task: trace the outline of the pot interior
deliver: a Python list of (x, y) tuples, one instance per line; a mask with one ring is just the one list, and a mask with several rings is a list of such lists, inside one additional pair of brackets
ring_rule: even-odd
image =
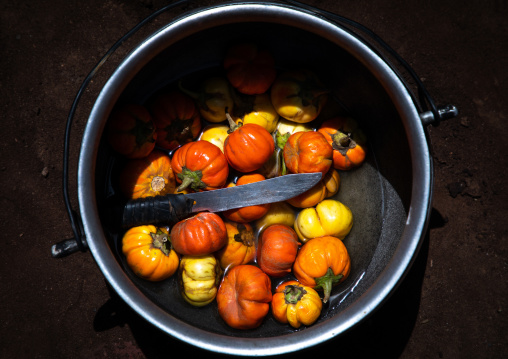
[[(145, 104), (154, 94), (174, 88), (180, 79), (191, 89), (204, 77), (214, 74), (223, 74), (221, 63), (225, 51), (232, 42), (252, 40), (269, 48), (273, 53), (280, 71), (292, 68), (307, 68), (315, 71), (331, 90), (334, 98), (320, 118), (313, 125), (318, 126), (320, 121), (335, 114), (345, 114), (357, 120), (368, 137), (368, 151), (366, 161), (361, 167), (348, 171), (341, 171), (341, 186), (335, 198), (349, 207), (354, 215), (354, 226), (344, 241), (352, 261), (351, 273), (347, 280), (334, 288), (330, 301), (324, 306), (320, 319), (313, 326), (297, 330), (275, 321), (270, 313), (258, 329), (242, 331), (229, 328), (220, 317), (215, 302), (203, 308), (192, 307), (183, 300), (179, 292), (176, 275), (160, 283), (153, 283), (137, 278), (125, 263), (120, 246), (123, 231), (112, 226), (101, 211), (119, 198), (117, 175), (126, 161), (111, 151), (103, 137), (100, 141), (95, 168), (95, 194), (105, 239), (116, 261), (130, 279), (129, 285), (140, 291), (147, 299), (170, 317), (210, 334), (211, 341), (217, 335), (234, 338), (280, 338), (299, 332), (315, 333), (351, 317), (348, 308), (365, 296), (376, 281), (383, 280), (381, 276), (388, 263), (398, 260), (394, 256), (405, 228), (411, 203), (413, 180), (411, 150), (404, 123), (407, 119), (394, 104), (385, 84), (370, 68), (369, 61), (359, 58), (348, 45), (340, 46), (341, 39), (331, 39), (321, 29), (287, 21), (249, 21), (220, 24), (207, 27), (175, 41), (169, 36), (163, 38), (156, 48), (164, 47), (163, 51), (148, 51), (140, 56), (146, 60), (118, 96), (115, 105), (130, 102)], [(166, 330), (163, 317), (157, 319), (159, 328)], [(279, 283), (290, 276), (273, 280), (273, 289)], [(110, 256), (110, 253), (94, 253), (95, 256)]]

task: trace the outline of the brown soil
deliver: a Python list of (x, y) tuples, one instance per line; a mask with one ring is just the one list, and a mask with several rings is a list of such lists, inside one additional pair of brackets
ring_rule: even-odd
[[(507, 162), (508, 112), (506, 97), (508, 90), (508, 35), (506, 22), (508, 3), (502, 0), (480, 1), (317, 1), (306, 2), (360, 22), (376, 32), (413, 66), (437, 102), (457, 105), (460, 115), (429, 129), (435, 163), (435, 191), (431, 223), (415, 265), (399, 289), (373, 316), (347, 334), (311, 350), (307, 355), (323, 354), (332, 347), (340, 358), (380, 355), (391, 358), (500, 358), (508, 356), (508, 251), (506, 177)], [(108, 288), (90, 253), (78, 253), (63, 259), (51, 258), (50, 245), (72, 236), (62, 196), (62, 172), (63, 142), (66, 118), (77, 90), (87, 74), (112, 44), (142, 19), (168, 2), (160, 0), (106, 1), (93, 0), (80, 2), (56, 0), (38, 2), (22, 0), (0, 4), (0, 85), (3, 131), (0, 147), (1, 204), (0, 221), (3, 248), (0, 254), (1, 301), (0, 358), (153, 358), (174, 356), (181, 348), (188, 354), (214, 356), (183, 344), (162, 334), (124, 305)], [(76, 115), (71, 144), (71, 166), (76, 166), (80, 136), (86, 121), (86, 115), (104, 79), (132, 43), (128, 42), (110, 61), (85, 94)], [(171, 18), (171, 13), (161, 17), (138, 34), (140, 40)], [(221, 1), (200, 1), (204, 5)]]

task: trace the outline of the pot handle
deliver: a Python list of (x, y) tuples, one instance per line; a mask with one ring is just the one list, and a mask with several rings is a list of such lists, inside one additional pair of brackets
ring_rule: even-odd
[[(434, 126), (438, 126), (442, 120), (449, 119), (458, 116), (458, 110), (455, 106), (450, 104), (442, 106), (437, 106), (421, 80), (412, 67), (394, 50), (383, 40), (371, 30), (355, 21), (325, 10), (293, 0), (284, 0), (284, 2), (294, 6), (311, 12), (315, 15), (327, 19), (354, 36), (358, 38), (358, 34), (353, 32), (343, 25), (348, 25), (357, 29), (366, 34), (385, 51), (395, 58), (400, 65), (405, 69), (415, 82), (418, 90), (419, 101), (412, 100), (419, 106), (421, 112), (420, 117), (423, 125), (426, 126), (430, 124)], [(369, 47), (386, 61), (386, 58), (376, 49), (371, 46)], [(409, 90), (407, 83), (400, 75), (401, 80)], [(363, 42), (370, 46), (370, 42)]]
[(88, 248), (81, 219), (77, 212), (73, 208), (70, 202), (68, 187), (69, 169), (69, 142), (73, 119), (79, 102), (83, 93), (97, 72), (113, 53), (129, 38), (147, 23), (163, 13), (176, 7), (181, 5), (188, 4), (190, 0), (180, 0), (163, 7), (145, 18), (124, 35), (113, 45), (93, 68), (81, 85), (75, 97), (68, 115), (66, 125), (64, 141), (63, 166), (63, 193), (65, 205), (67, 210), (74, 237), (54, 244), (51, 248), (51, 253), (53, 257), (58, 258), (64, 257), (79, 251), (86, 252)]

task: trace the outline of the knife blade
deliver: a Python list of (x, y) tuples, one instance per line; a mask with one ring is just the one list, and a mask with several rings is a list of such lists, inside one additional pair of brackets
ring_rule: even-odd
[(208, 191), (185, 194), (172, 194), (132, 200), (126, 203), (121, 214), (121, 225), (125, 228), (139, 225), (152, 224), (172, 225), (192, 214), (203, 211), (217, 212), (249, 206), (283, 201), (294, 197), (308, 190), (318, 183), (322, 176), (320, 172), (312, 173), (290, 174), (248, 184)]

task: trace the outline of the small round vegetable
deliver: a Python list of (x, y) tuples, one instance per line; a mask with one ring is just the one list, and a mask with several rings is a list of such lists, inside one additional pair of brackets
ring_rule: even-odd
[(175, 182), (175, 176), (172, 169), (170, 157), (165, 153), (158, 150), (154, 150), (146, 157), (139, 159), (130, 159), (119, 174), (119, 187), (122, 192), (127, 198), (132, 199), (142, 198), (159, 195), (164, 195), (173, 193), (176, 187)]
[(283, 154), (285, 163), (288, 170), (293, 173), (306, 173), (321, 172), (324, 177), (332, 165), (333, 159), (332, 160), (333, 151), (332, 147), (321, 133), (314, 131), (309, 131), (305, 132), (296, 132), (289, 137), (284, 147)]
[(218, 262), (213, 254), (200, 256), (183, 256), (180, 262), (179, 271), (179, 283), (181, 295), (186, 302), (197, 307), (202, 307), (210, 303), (215, 299), (220, 281), (222, 271)]
[(287, 200), (288, 203), (295, 207), (299, 208), (303, 208), (312, 207), (316, 205), (320, 202), (326, 197), (327, 191), (326, 187), (321, 179), (315, 186), (310, 189), (304, 192), (297, 196)]
[(339, 172), (333, 168), (331, 168), (323, 178), (322, 181), (323, 182), (325, 186), (327, 191), (326, 195), (326, 199), (333, 196), (339, 191), (341, 180)]
[(328, 98), (328, 91), (314, 72), (305, 69), (299, 70), (287, 71), (279, 75), (273, 83), (270, 91), (272, 103), (280, 116), (296, 123), (307, 123), (317, 118)]
[(254, 123), (259, 125), (266, 129), (271, 134), (276, 128), (278, 122), (279, 116), (273, 107), (268, 93), (262, 93), (262, 94), (250, 96), (243, 96), (239, 95), (235, 96), (235, 110), (231, 117), (234, 117), (236, 125), (241, 123), (243, 124)]
[(180, 81), (179, 86), (180, 90), (194, 99), (202, 117), (209, 122), (214, 123), (219, 123), (226, 120), (226, 111), (232, 111), (234, 107), (234, 102), (232, 96), (232, 92), (233, 90), (227, 78), (220, 76), (213, 76), (206, 79), (201, 83), (199, 91), (196, 92), (186, 89)]
[(344, 117), (335, 117), (324, 122), (320, 127), (318, 131), (324, 135), (333, 148), (333, 167), (340, 170), (349, 170), (359, 166), (364, 162), (366, 155), (366, 146), (365, 148), (366, 139), (364, 134), (359, 127), (357, 123), (353, 119)]
[(300, 245), (297, 235), (291, 227), (280, 224), (275, 224), (266, 228), (262, 233), (259, 239), (257, 257), (257, 262), (261, 269), (271, 277), (281, 277), (290, 273)]
[(310, 239), (323, 236), (332, 236), (343, 239), (348, 235), (352, 228), (353, 224), (353, 216), (351, 210), (345, 205), (339, 201), (331, 199), (325, 199), (319, 203), (316, 207), (305, 208), (298, 213), (294, 224), (294, 228), (300, 240), (305, 243)]
[(207, 141), (200, 140), (188, 143), (177, 149), (172, 158), (171, 164), (176, 176), (176, 181), (181, 184), (177, 189), (179, 192), (188, 187), (195, 191), (206, 190), (211, 190), (221, 188), (225, 185), (229, 174), (229, 169), (226, 157), (222, 152), (219, 147)]
[(253, 329), (259, 327), (269, 311), (272, 298), (271, 283), (269, 276), (256, 266), (248, 264), (236, 266), (226, 272), (216, 297), (219, 315), (231, 327), (237, 329)]
[[(265, 215), (268, 211), (270, 207), (269, 203), (264, 204), (248, 206), (229, 210), (223, 212), (223, 215), (229, 220), (241, 223), (247, 223), (258, 219)], [(240, 177), (237, 181), (236, 186), (248, 184), (258, 182), (266, 179), (264, 176), (256, 173), (246, 174)], [(235, 186), (235, 183), (230, 183), (227, 187), (231, 187)]]
[(229, 126), (222, 124), (212, 124), (206, 126), (203, 130), (198, 140), (204, 140), (210, 142), (220, 148), (223, 153), (224, 144), (225, 140), (228, 135)]
[(177, 271), (179, 264), (179, 257), (172, 247), (167, 230), (150, 225), (144, 225), (131, 228), (122, 236), (122, 251), (126, 258), (127, 263), (136, 275), (144, 279), (151, 281), (161, 281), (172, 276)]
[(225, 55), (223, 65), (226, 71), (227, 77), (231, 84), (241, 93), (252, 95), (265, 93), (274, 81), (276, 76), (275, 61), (270, 51), (260, 47), (253, 43), (241, 43), (233, 45), (229, 48)]
[(209, 212), (201, 212), (191, 217), (183, 220), (174, 225), (171, 230), (171, 236), (173, 247), (178, 254), (185, 255), (199, 256), (212, 253), (220, 249), (226, 244), (228, 239), (226, 227), (223, 221), (217, 214)]
[(108, 120), (107, 129), (107, 139), (113, 150), (128, 158), (141, 158), (147, 156), (155, 147), (157, 136), (152, 118), (149, 112), (144, 106), (136, 104), (127, 104), (117, 109), (113, 112)]
[(268, 212), (262, 217), (254, 222), (259, 234), (260, 233), (269, 226), (273, 224), (283, 224), (292, 227), (294, 224), (296, 217), (294, 209), (289, 205), (285, 202), (277, 202), (271, 204)]
[(216, 255), (220, 263), (222, 269), (226, 270), (237, 265), (247, 264), (255, 260), (256, 253), (256, 239), (254, 231), (251, 225), (247, 223), (244, 224), (231, 221), (225, 221), (228, 238), (228, 243), (217, 252)]
[(268, 160), (274, 151), (275, 147), (274, 141), (271, 134), (264, 128), (258, 124), (250, 123), (241, 126), (237, 126), (228, 114), (228, 119), (233, 130), (226, 139), (224, 145), (224, 153), (230, 166), (240, 172), (245, 173), (255, 171), (262, 167), (264, 163)]
[(157, 134), (157, 138), (156, 142), (159, 147), (169, 150), (173, 150), (181, 145), (189, 142), (197, 137), (201, 129), (201, 121), (200, 114), (192, 98), (181, 92), (176, 91), (159, 94), (149, 105), (149, 109), (152, 115)]
[(303, 325), (308, 326), (313, 324), (319, 317), (321, 313), (323, 303), (318, 293), (311, 287), (302, 285), (296, 281), (286, 281), (277, 286), (276, 291), (272, 299), (272, 313), (275, 319), (282, 323), (288, 323), (295, 328), (299, 328)]
[(313, 126), (312, 128), (310, 124), (299, 123), (295, 122), (282, 118), (281, 117), (277, 123), (277, 125), (276, 130), (282, 135), (289, 133), (289, 135), (291, 135), (296, 132), (300, 132), (313, 131)]
[(340, 175), (334, 168), (330, 168), (326, 175), (313, 187), (297, 196), (287, 200), (288, 203), (295, 207), (300, 208), (306, 208), (315, 206), (320, 203), (324, 199), (332, 196), (338, 192), (340, 183)]
[(309, 286), (324, 292), (323, 303), (325, 303), (329, 300), (332, 289), (332, 287), (345, 280), (349, 276), (351, 266), (350, 257), (346, 248), (341, 240), (335, 237), (329, 236), (324, 236), (309, 240), (301, 247), (293, 266), (293, 273), (302, 285)]

